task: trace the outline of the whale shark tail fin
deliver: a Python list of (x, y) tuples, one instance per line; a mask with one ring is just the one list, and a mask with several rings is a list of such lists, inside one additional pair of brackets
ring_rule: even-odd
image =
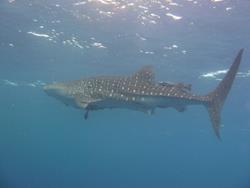
[(238, 71), (242, 56), (244, 49), (241, 49), (235, 59), (233, 63), (228, 71), (226, 75), (213, 92), (212, 92), (207, 95), (209, 99), (209, 101), (206, 106), (212, 123), (213, 128), (218, 139), (221, 140), (220, 134), (221, 120), (221, 111), (223, 107), (225, 101), (227, 97), (233, 83), (236, 75)]

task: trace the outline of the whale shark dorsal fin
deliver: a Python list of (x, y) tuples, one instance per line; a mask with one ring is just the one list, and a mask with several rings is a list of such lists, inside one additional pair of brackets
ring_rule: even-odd
[(149, 65), (142, 67), (141, 69), (132, 75), (132, 79), (135, 79), (141, 82), (146, 82), (150, 84), (154, 83), (155, 79), (155, 75), (153, 66)]

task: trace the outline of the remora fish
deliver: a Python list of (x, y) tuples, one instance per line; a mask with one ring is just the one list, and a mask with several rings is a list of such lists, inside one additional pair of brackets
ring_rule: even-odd
[(151, 114), (154, 112), (155, 108), (166, 108), (171, 107), (181, 112), (185, 110), (187, 105), (202, 105), (206, 107), (208, 111), (216, 136), (220, 139), (220, 129), (221, 119), (220, 115), (223, 105), (232, 85), (239, 67), (241, 60), (243, 49), (241, 49), (223, 80), (219, 84), (214, 91), (204, 96), (195, 95), (190, 93), (191, 85), (186, 85), (181, 83), (176, 84), (165, 82), (155, 82), (154, 77), (154, 72), (152, 66), (146, 66), (131, 76), (126, 77), (114, 76), (103, 76), (95, 77), (79, 80), (71, 81), (63, 83), (56, 83), (47, 85), (43, 88), (47, 94), (60, 100), (67, 105), (71, 105), (77, 108), (86, 109), (85, 118), (86, 120), (90, 111), (108, 108), (125, 108), (145, 112)]

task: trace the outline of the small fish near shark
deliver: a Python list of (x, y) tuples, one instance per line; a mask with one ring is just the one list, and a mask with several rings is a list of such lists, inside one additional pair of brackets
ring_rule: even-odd
[(243, 52), (242, 48), (238, 53), (234, 61), (229, 70), (223, 79), (215, 89), (215, 90), (204, 96), (191, 94), (191, 85), (180, 83), (176, 84), (168, 82), (155, 82), (155, 75), (152, 66), (146, 66), (137, 72), (130, 76), (100, 76), (60, 83), (49, 84), (44, 87), (44, 91), (50, 96), (57, 98), (65, 104), (70, 105), (77, 108), (86, 110), (85, 119), (87, 119), (90, 111), (111, 108), (122, 108), (140, 111), (150, 114), (153, 114), (156, 108), (174, 108), (178, 111), (181, 112), (185, 111), (187, 105), (202, 105), (207, 108), (214, 131), (218, 139), (220, 139), (221, 116), (220, 115), (225, 101), (230, 90), (240, 65)]

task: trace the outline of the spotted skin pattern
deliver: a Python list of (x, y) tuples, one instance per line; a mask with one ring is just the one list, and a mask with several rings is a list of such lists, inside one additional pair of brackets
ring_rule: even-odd
[(101, 76), (61, 83), (50, 84), (45, 86), (44, 89), (47, 94), (57, 98), (67, 105), (71, 105), (77, 108), (87, 109), (84, 118), (87, 119), (90, 111), (108, 108), (124, 108), (141, 111), (147, 113), (152, 114), (156, 108), (167, 108), (171, 107), (180, 112), (185, 111), (187, 105), (204, 105), (208, 110), (210, 117), (216, 135), (220, 140), (220, 113), (226, 98), (230, 90), (241, 61), (241, 57), (244, 49), (241, 49), (225, 77), (220, 83), (214, 91), (204, 96), (195, 95), (190, 92), (191, 88), (191, 84), (185, 84), (181, 83), (175, 84), (170, 84), (167, 82), (156, 82), (154, 72), (152, 66), (146, 66), (131, 76), (126, 77), (116, 76)]
[[(89, 79), (70, 82), (66, 85), (68, 85), (70, 95), (73, 97), (92, 99), (93, 101), (106, 100), (110, 100), (122, 102), (141, 104), (145, 108), (152, 109), (158, 107), (172, 107), (177, 108), (181, 105), (183, 107), (187, 104), (200, 104), (204, 102), (208, 101), (208, 97), (204, 96), (197, 96), (182, 90), (181, 88), (173, 86), (163, 86), (156, 84), (152, 78), (152, 69), (144, 72), (140, 71), (131, 77), (110, 77), (106, 76), (89, 78)], [(148, 103), (149, 104), (142, 104), (150, 98), (160, 98), (167, 99), (171, 102), (159, 106)], [(92, 105), (90, 101), (87, 108), (94, 110), (105, 108), (102, 106), (98, 106), (95, 101)], [(177, 102), (172, 104), (171, 100), (175, 100), (179, 101), (177, 106)], [(106, 108), (109, 108), (107, 105)]]

